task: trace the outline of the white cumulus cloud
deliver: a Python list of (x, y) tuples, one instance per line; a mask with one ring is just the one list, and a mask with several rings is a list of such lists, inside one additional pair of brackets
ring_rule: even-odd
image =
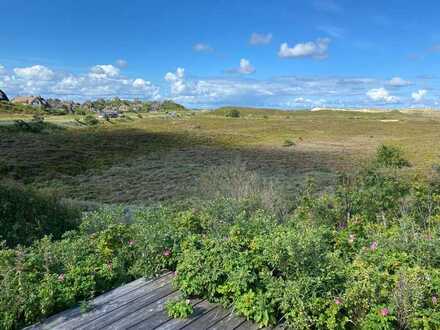
[(186, 88), (184, 77), (184, 68), (177, 68), (177, 69), (175, 73), (169, 72), (165, 75), (164, 79), (170, 83), (171, 91), (172, 94), (176, 95), (180, 94), (184, 92)]
[(120, 69), (110, 64), (107, 64), (103, 65), (96, 65), (91, 68), (90, 73), (90, 77), (98, 79), (117, 77), (120, 73)]
[[(366, 77), (328, 77), (292, 76), (286, 75), (259, 80), (250, 74), (209, 77), (195, 77), (190, 75), (182, 68), (167, 73), (164, 77), (167, 88), (161, 89), (147, 78), (141, 75), (130, 77), (124, 75), (123, 69), (115, 70), (108, 64), (100, 64), (98, 69), (90, 70), (79, 73), (60, 71), (47, 67), (34, 65), (39, 69), (26, 70), (5, 65), (0, 72), (0, 88), (11, 98), (17, 95), (40, 95), (46, 98), (54, 97), (82, 101), (89, 99), (119, 97), (125, 99), (145, 99), (149, 100), (169, 98), (191, 107), (205, 107), (209, 108), (226, 105), (292, 108), (319, 107), (333, 107), (337, 108), (352, 107), (365, 108), (372, 107), (395, 108), (396, 104), (406, 107), (438, 107), (440, 78), (429, 78), (414, 77), (410, 83), (415, 86), (424, 86), (408, 92), (406, 88), (388, 88), (390, 79)], [(240, 65), (233, 69), (233, 73), (251, 72), (253, 67), (250, 61), (244, 58)]]
[(328, 47), (331, 41), (329, 38), (320, 38), (313, 42), (313, 41), (302, 43), (295, 44), (293, 47), (289, 47), (288, 43), (281, 44), (278, 54), (280, 58), (290, 58), (309, 57), (317, 59), (324, 59), (328, 57)]
[(55, 84), (54, 89), (62, 91), (63, 90), (72, 90), (76, 88), (80, 87), (81, 83), (81, 79), (72, 75), (63, 78), (58, 82)]
[(427, 94), (427, 90), (422, 89), (412, 93), (411, 95), (412, 99), (416, 102), (420, 102)]
[(137, 78), (132, 82), (132, 86), (135, 88), (141, 89), (146, 88), (150, 86), (151, 86), (151, 82), (145, 80), (141, 78)]
[(23, 67), (8, 69), (4, 68), (3, 72), (0, 71), (0, 87), (6, 90), (8, 94), (12, 96), (19, 95), (40, 95), (47, 98), (54, 97), (65, 99), (83, 100), (87, 99), (119, 97), (124, 98), (160, 99), (160, 88), (141, 78), (134, 79), (121, 75), (120, 70), (112, 65), (106, 64), (93, 66), (90, 71), (80, 74), (61, 71), (55, 71), (42, 65), (36, 65), (29, 67)]
[(15, 75), (19, 77), (20, 78), (30, 80), (49, 80), (53, 78), (54, 76), (54, 72), (50, 69), (42, 65), (35, 65), (30, 67), (16, 68), (14, 70)]
[(272, 34), (270, 33), (265, 34), (257, 33), (253, 32), (251, 36), (249, 42), (252, 45), (264, 45), (269, 44), (272, 40)]
[(289, 76), (276, 77), (269, 79), (255, 79), (248, 75), (225, 77), (207, 77), (199, 79), (191, 78), (185, 78), (185, 91), (178, 95), (171, 95), (171, 99), (192, 107), (206, 107), (221, 106), (231, 104), (245, 106), (253, 105), (253, 106), (301, 108), (312, 106), (324, 106), (344, 107), (345, 103), (364, 107), (372, 102), (365, 98), (365, 86), (373, 85), (377, 80), (362, 78), (354, 79), (301, 77)]
[(393, 103), (397, 103), (399, 100), (399, 98), (390, 94), (385, 88), (381, 87), (382, 88), (371, 89), (366, 93), (369, 98), (374, 101), (378, 102)]

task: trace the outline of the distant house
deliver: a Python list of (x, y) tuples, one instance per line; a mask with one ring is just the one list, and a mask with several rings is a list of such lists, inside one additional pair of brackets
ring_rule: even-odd
[(18, 96), (13, 99), (12, 102), (16, 104), (20, 104), (29, 105), (36, 108), (45, 108), (49, 107), (49, 105), (45, 99), (40, 96)]
[(6, 94), (1, 90), (0, 91), (0, 101), (4, 101), (8, 102), (9, 100)]
[(119, 106), (119, 111), (122, 112), (126, 112), (130, 111), (130, 110), (129, 106), (128, 106), (124, 104), (123, 104)]
[(58, 99), (48, 99), (47, 102), (48, 106), (52, 109), (64, 110), (67, 113), (75, 113), (75, 111), (79, 109), (81, 105), (78, 103), (71, 101), (65, 101)]
[(151, 102), (150, 106), (149, 107), (149, 112), (159, 112), (161, 109), (161, 104), (162, 103), (154, 101), (156, 102)]
[(106, 108), (100, 111), (98, 117), (101, 118), (118, 118), (120, 115), (121, 114), (117, 111), (112, 109)]

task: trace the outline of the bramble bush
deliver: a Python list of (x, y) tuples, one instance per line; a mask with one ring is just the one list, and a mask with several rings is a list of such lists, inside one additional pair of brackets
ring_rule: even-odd
[(237, 313), (263, 326), (281, 323), (289, 329), (440, 329), (440, 181), (434, 178), (430, 180), (408, 179), (395, 168), (374, 164), (352, 176), (344, 175), (333, 193), (319, 194), (310, 183), (295, 200), (287, 216), (280, 217), (250, 194), (248, 199), (218, 198), (214, 200), (189, 202), (181, 205), (156, 206), (147, 208), (123, 207), (108, 207), (86, 214), (78, 229), (64, 234), (63, 239), (54, 241), (47, 237), (37, 241), (31, 246), (0, 250), (0, 328), (14, 329), (34, 322), (133, 279), (158, 274), (166, 270), (176, 270), (174, 284), (181, 290), (183, 300), (169, 305), (168, 312), (177, 317), (188, 316), (185, 299), (197, 296), (231, 307)]

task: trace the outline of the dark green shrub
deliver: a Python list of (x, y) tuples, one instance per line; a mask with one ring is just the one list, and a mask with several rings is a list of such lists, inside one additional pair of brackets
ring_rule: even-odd
[(398, 148), (393, 146), (380, 145), (377, 150), (375, 162), (380, 166), (394, 168), (398, 168), (407, 167), (411, 165), (403, 156), (403, 152)]
[(288, 328), (299, 329), (311, 328), (324, 329), (354, 328), (371, 329), (439, 328), (440, 323), (440, 306), (438, 299), (440, 292), (440, 250), (437, 246), (440, 241), (440, 196), (430, 184), (408, 182), (398, 175), (384, 174), (372, 167), (349, 180), (343, 180), (335, 195), (314, 196), (312, 190), (307, 190), (299, 200), (293, 216), (285, 223), (278, 223), (263, 213), (243, 218), (239, 216), (219, 234), (193, 235), (184, 242), (181, 256), (178, 261), (176, 283), (186, 296), (201, 296), (233, 307), (236, 312), (264, 326), (283, 322)]
[(228, 110), (225, 114), (226, 117), (233, 118), (239, 118), (240, 116), (240, 111), (236, 109), (230, 109), (232, 110)]
[(63, 233), (76, 227), (80, 218), (80, 210), (64, 206), (56, 197), (35, 192), (13, 184), (0, 184), (0, 241), (5, 239), (7, 246), (12, 247), (18, 244), (29, 245), (35, 240), (42, 238), (45, 235), (51, 235), (56, 239), (60, 238)]
[(84, 117), (83, 121), (86, 125), (91, 126), (95, 126), (99, 124), (99, 120), (97, 119), (95, 115), (92, 114), (88, 114)]
[(340, 185), (337, 189), (336, 195), (340, 203), (346, 204), (343, 211), (351, 216), (358, 215), (364, 216), (367, 220), (372, 222), (383, 221), (401, 216), (402, 206), (406, 197), (410, 192), (411, 184), (399, 176), (383, 173), (373, 168), (366, 170), (356, 177), (354, 179), (349, 186)]
[[(185, 242), (181, 259), (178, 261), (176, 283), (185, 295), (202, 296), (214, 301), (233, 306), (235, 311), (265, 326), (276, 323), (299, 307), (294, 300), (304, 296), (327, 298), (328, 293), (340, 291), (342, 282), (340, 280), (342, 272), (341, 264), (331, 255), (332, 245), (332, 234), (327, 228), (305, 226), (277, 225), (273, 218), (258, 211), (250, 218), (232, 225), (224, 237), (202, 237), (194, 236)], [(311, 305), (307, 312), (320, 314), (319, 301)], [(288, 286), (292, 287), (286, 292)]]

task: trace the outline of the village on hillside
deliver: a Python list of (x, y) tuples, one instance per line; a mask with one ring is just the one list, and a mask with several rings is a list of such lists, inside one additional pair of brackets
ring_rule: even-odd
[(81, 103), (69, 100), (63, 100), (56, 98), (50, 98), (46, 99), (41, 96), (35, 96), (31, 95), (25, 96), (17, 96), (11, 99), (7, 95), (4, 91), (0, 90), (0, 102), (14, 106), (16, 105), (50, 112), (57, 111), (66, 114), (82, 114), (85, 112), (95, 113), (102, 118), (116, 118), (126, 112), (163, 112), (173, 114), (187, 109), (185, 107), (170, 100), (159, 101), (127, 100), (122, 100), (116, 97), (109, 100), (102, 99), (92, 100)]

